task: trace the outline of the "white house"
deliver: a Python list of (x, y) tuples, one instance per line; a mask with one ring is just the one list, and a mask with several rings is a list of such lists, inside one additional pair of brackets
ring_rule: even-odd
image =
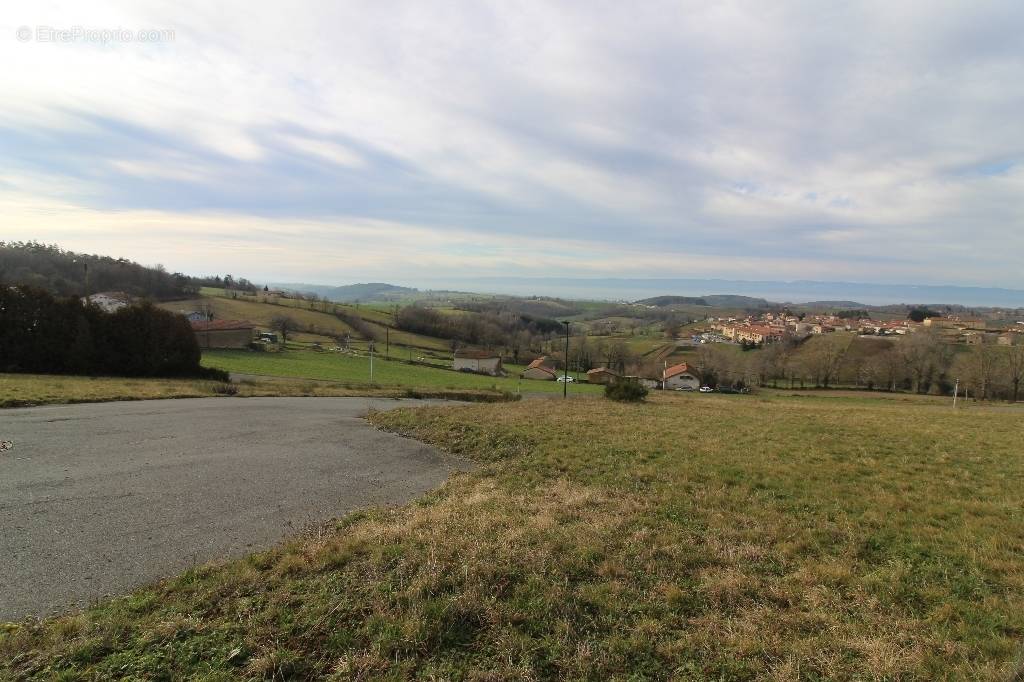
[(131, 302), (130, 296), (124, 292), (108, 291), (93, 294), (87, 297), (86, 302), (96, 306), (106, 312), (114, 312), (122, 308), (129, 306)]
[(700, 386), (700, 380), (685, 362), (664, 369), (663, 373), (662, 384), (665, 389), (687, 388), (697, 390)]

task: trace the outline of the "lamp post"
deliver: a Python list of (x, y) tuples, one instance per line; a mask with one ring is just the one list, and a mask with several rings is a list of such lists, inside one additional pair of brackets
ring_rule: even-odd
[(563, 380), (563, 398), (567, 398), (567, 394), (569, 375), (568, 376), (569, 353), (569, 338), (570, 322), (566, 320), (562, 322), (565, 326), (566, 330), (565, 345), (565, 366)]

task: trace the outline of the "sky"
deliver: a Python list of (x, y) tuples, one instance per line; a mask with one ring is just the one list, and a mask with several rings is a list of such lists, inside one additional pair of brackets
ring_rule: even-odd
[(1020, 0), (824, 2), (391, 1), (329, 2), (7, 2), (0, 17), (0, 239), (44, 241), (78, 251), (121, 256), (191, 274), (231, 273), (258, 281), (435, 283), (447, 277), (715, 277), (754, 280), (808, 280), (1024, 287), (1024, 4)]

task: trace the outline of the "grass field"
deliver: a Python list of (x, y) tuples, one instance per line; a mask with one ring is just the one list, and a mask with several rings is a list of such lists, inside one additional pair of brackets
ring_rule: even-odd
[(0, 408), (7, 408), (51, 404), (180, 398), (211, 397), (230, 395), (242, 397), (267, 396), (356, 396), (445, 398), (473, 401), (503, 400), (508, 397), (497, 392), (484, 389), (464, 388), (460, 389), (428, 388), (413, 391), (404, 387), (376, 387), (335, 382), (317, 382), (299, 379), (283, 379), (247, 380), (227, 388), (220, 382), (186, 379), (133, 378), (14, 374), (0, 374)]
[(217, 319), (240, 319), (250, 321), (262, 326), (267, 330), (271, 329), (271, 320), (277, 316), (287, 316), (292, 318), (302, 327), (310, 330), (314, 329), (323, 334), (341, 336), (354, 333), (351, 328), (332, 314), (289, 306), (282, 306), (237, 299), (208, 296), (200, 299), (162, 303), (158, 306), (173, 312), (188, 312), (205, 309), (208, 305)]
[(505, 679), (876, 680), (1006, 680), (1017, 669), (1024, 624), (1024, 459), (1020, 415), (958, 412), (928, 404), (850, 403), (837, 410), (835, 400), (669, 395), (638, 405), (613, 404), (602, 399), (466, 407), (434, 407), (375, 414), (373, 422), (475, 459), (480, 465), (420, 502), (399, 509), (359, 512), (270, 552), (197, 570), (64, 618), (8, 626), (0, 638), (0, 677), (49, 679), (158, 678)]
[[(244, 351), (205, 351), (203, 358), (203, 365), (219, 368), (233, 373), (335, 380), (352, 384), (369, 382), (369, 361), (368, 357), (337, 353), (290, 350), (278, 353), (259, 353)], [(493, 377), (410, 364), (394, 360), (389, 361), (375, 357), (373, 383), (383, 386), (424, 388), (489, 389), (516, 392), (521, 387), (522, 392), (562, 392), (562, 385), (555, 382), (535, 381), (520, 381), (515, 377)], [(569, 390), (573, 393), (595, 393), (604, 389), (599, 386), (573, 383)]]

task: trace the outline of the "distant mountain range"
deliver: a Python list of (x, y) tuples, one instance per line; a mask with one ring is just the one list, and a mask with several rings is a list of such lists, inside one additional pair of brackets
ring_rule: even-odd
[[(447, 278), (443, 280), (423, 280), (415, 283), (423, 288), (450, 289), (522, 296), (544, 296), (596, 300), (631, 301), (663, 296), (676, 296), (706, 299), (710, 303), (709, 291), (727, 292), (733, 296), (749, 297), (779, 303), (842, 304), (834, 307), (861, 307), (865, 305), (909, 304), (982, 306), (1008, 308), (1024, 308), (1024, 290), (1002, 288), (941, 285), (876, 284), (847, 282), (742, 280), (669, 278), (657, 279), (617, 278), (572, 278), (483, 277), (479, 278)], [(751, 307), (749, 303), (739, 307)]]
[(418, 289), (383, 283), (362, 283), (338, 286), (321, 285), (298, 283), (274, 283), (269, 286), (284, 290), (306, 293), (314, 293), (327, 300), (338, 302), (352, 302), (391, 301), (405, 298), (412, 294), (417, 293)]

